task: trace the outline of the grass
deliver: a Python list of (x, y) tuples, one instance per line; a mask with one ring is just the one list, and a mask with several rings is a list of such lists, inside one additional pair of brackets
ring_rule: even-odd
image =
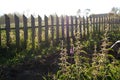
[[(87, 48), (89, 44), (89, 42), (88, 41), (84, 42), (85, 41), (81, 42), (79, 39), (79, 36), (76, 36), (76, 41), (74, 45), (71, 41), (72, 46), (73, 44), (74, 46), (74, 55), (70, 56), (66, 54), (68, 54), (65, 47), (64, 49), (63, 47), (63, 43), (61, 44), (62, 50), (60, 54), (61, 56), (60, 58), (59, 69), (56, 73), (51, 75), (50, 76), (43, 79), (47, 80), (119, 80), (120, 78), (119, 73), (120, 75), (120, 68), (119, 70), (120, 65), (120, 61), (115, 59), (116, 58), (112, 57), (112, 61), (110, 61), (108, 57), (109, 55), (108, 53), (109, 49), (108, 47), (110, 46), (108, 38), (109, 36), (111, 39), (111, 36), (116, 35), (118, 36), (116, 37), (120, 37), (120, 35), (116, 34), (115, 34), (108, 32), (108, 27), (110, 26), (106, 26), (105, 32), (102, 37), (99, 41), (101, 41), (101, 44), (97, 44), (97, 38), (93, 38), (96, 40), (93, 40), (94, 42), (92, 46), (95, 46), (93, 47), (94, 49), (92, 55), (92, 57), (88, 57), (84, 55), (86, 54), (90, 54), (84, 50), (84, 44)], [(97, 46), (100, 46), (100, 50), (97, 49)], [(70, 59), (75, 59), (71, 61)], [(116, 40), (118, 39), (116, 38), (115, 38)], [(90, 60), (91, 58), (92, 60), (92, 61)], [(85, 44), (86, 42), (86, 46)]]
[[(31, 62), (31, 60), (35, 60), (36, 59), (39, 61), (41, 61), (42, 57), (46, 55), (46, 60), (48, 59), (47, 55), (52, 55), (60, 52), (58, 51), (61, 51), (61, 57), (60, 61), (59, 61), (54, 65), (58, 65), (59, 63), (59, 67), (57, 66), (59, 69), (54, 72), (48, 71), (47, 74), (45, 74), (41, 73), (44, 78), (44, 79), (49, 80), (86, 80), (102, 80), (100, 79), (106, 80), (110, 80), (119, 79), (120, 68), (119, 70), (120, 65), (119, 60), (114, 60), (114, 62), (110, 63), (109, 62), (105, 62), (105, 64), (102, 63), (96, 62), (102, 59), (102, 55), (101, 57), (94, 57), (96, 59), (90, 59), (90, 58), (85, 56), (85, 55), (90, 54), (96, 53), (97, 55), (98, 56), (99, 53), (99, 56), (101, 52), (100, 51), (102, 42), (104, 42), (101, 40), (105, 38), (103, 36), (99, 37), (96, 35), (97, 38), (93, 37), (95, 36), (90, 36), (87, 40), (83, 40), (81, 39), (74, 41), (76, 42), (71, 41), (71, 45), (74, 45), (75, 50), (74, 48), (75, 53), (74, 53), (75, 55), (70, 57), (70, 56), (67, 55), (66, 42), (63, 43), (65, 44), (60, 44), (56, 46), (49, 45), (47, 48), (46, 43), (42, 43), (40, 48), (35, 47), (37, 48), (36, 49), (33, 53), (31, 49), (32, 48), (28, 48), (24, 50), (17, 52), (15, 48), (15, 45), (11, 45), (14, 47), (10, 48), (4, 48), (2, 47), (0, 51), (1, 51), (0, 53), (2, 53), (0, 56), (1, 60), (0, 60), (1, 65), (11, 66), (19, 64), (27, 64), (26, 61)], [(109, 41), (113, 43), (115, 41), (120, 37), (119, 32), (118, 34), (111, 32), (113, 33), (108, 33), (109, 39)], [(48, 67), (50, 67), (49, 65), (53, 64), (49, 62)], [(37, 70), (41, 70), (42, 66), (41, 68), (37, 68)], [(48, 61), (53, 59), (54, 58), (50, 58)], [(82, 56), (78, 56), (80, 55), (79, 52), (80, 52)], [(43, 61), (44, 65), (45, 64), (47, 63)], [(43, 64), (41, 63), (37, 64), (38, 65)], [(113, 38), (110, 37), (114, 37), (114, 41)], [(33, 66), (33, 62), (31, 65)], [(25, 68), (28, 69), (28, 68), (29, 67)], [(93, 61), (92, 63), (90, 62)], [(54, 68), (56, 67), (51, 67)], [(116, 36), (117, 34), (117, 38)], [(97, 64), (99, 63), (99, 65)], [(3, 79), (2, 77), (1, 79)], [(100, 44), (97, 44), (98, 43)], [(74, 58), (71, 58), (72, 57)], [(74, 62), (71, 62), (72, 61)], [(9, 74), (8, 75), (9, 77)], [(114, 75), (115, 74), (117, 75)]]
[[(52, 64), (56, 65), (60, 69), (53, 71), (48, 70), (43, 76), (44, 71), (43, 73), (41, 73), (43, 78), (47, 80), (101, 80), (101, 79), (105, 80), (109, 80), (120, 79), (119, 75), (120, 71), (119, 66), (120, 68), (120, 61), (115, 59), (114, 57), (113, 62), (110, 62), (106, 57), (106, 51), (107, 51), (111, 44), (120, 39), (120, 35), (118, 30), (117, 32), (116, 30), (112, 32), (107, 31), (104, 33), (94, 32), (93, 34), (92, 32), (88, 35), (90, 36), (85, 36), (85, 38), (80, 38), (80, 33), (77, 33), (76, 36), (76, 40), (71, 40), (70, 44), (70, 48), (72, 45), (74, 48), (74, 56), (72, 55), (68, 55), (67, 50), (67, 43), (66, 41), (61, 44), (62, 43), (55, 43), (55, 41), (53, 45), (49, 36), (49, 43), (44, 42), (44, 38), (42, 38), (43, 42), (38, 45), (38, 41), (37, 39), (38, 33), (35, 37), (35, 49), (33, 52), (31, 42), (32, 44), (31, 34), (32, 34), (30, 29), (29, 28), (28, 33), (27, 47), (28, 48), (24, 49), (24, 43), (23, 41), (24, 39), (22, 35), (24, 34), (22, 29), (21, 31), (20, 29), (20, 50), (18, 51), (16, 47), (15, 38), (15, 31), (13, 30), (12, 29), (10, 33), (11, 39), (11, 43), (10, 47), (5, 46), (6, 42), (5, 36), (6, 37), (5, 31), (2, 31), (1, 37), (2, 39), (2, 44), (0, 48), (0, 66), (15, 66), (19, 64), (27, 64), (28, 61), (29, 65), (31, 63), (31, 66), (35, 66), (30, 62), (37, 59), (37, 60), (41, 62), (36, 64), (40, 66), (37, 70), (41, 70), (41, 67), (40, 69), (42, 62), (43, 64), (48, 66), (47, 68), (51, 67)], [(52, 62), (50, 64), (49, 60), (52, 61), (56, 56), (58, 59), (59, 55), (58, 57), (60, 51), (61, 51), (60, 60), (58, 60), (55, 64)], [(110, 44), (109, 46), (103, 45), (101, 44)], [(55, 31), (54, 37), (56, 38), (56, 33)], [(43, 32), (42, 37), (44, 37), (44, 33)], [(1, 78), (0, 79), (4, 79), (5, 77)], [(27, 70), (28, 68), (30, 66), (27, 66)], [(49, 62), (49, 63), (46, 64), (46, 62)], [(36, 34), (37, 32), (37, 30), (36, 28)], [(44, 28), (42, 31), (44, 32)], [(53, 54), (57, 54), (57, 56), (55, 55)], [(46, 59), (49, 58), (50, 56), (50, 59)], [(55, 67), (52, 68), (55, 68), (56, 66)], [(0, 73), (1, 75), (1, 71)]]

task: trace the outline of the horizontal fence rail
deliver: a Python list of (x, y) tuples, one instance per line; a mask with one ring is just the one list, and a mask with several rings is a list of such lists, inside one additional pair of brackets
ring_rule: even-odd
[(75, 34), (79, 32), (81, 38), (85, 38), (91, 34), (89, 33), (91, 33), (100, 32), (98, 33), (104, 32), (106, 26), (109, 25), (109, 31), (113, 31), (117, 30), (120, 31), (120, 17), (112, 16), (93, 16), (85, 17), (67, 16), (63, 16), (59, 17), (56, 15), (57, 16), (53, 16), (51, 15), (50, 17), (44, 16), (44, 17), (43, 21), (42, 19), (39, 15), (36, 19), (32, 14), (31, 17), (30, 22), (29, 22), (27, 17), (24, 14), (22, 18), (23, 20), (24, 21), (20, 22), (20, 18), (16, 15), (14, 15), (14, 23), (11, 23), (10, 20), (9, 16), (5, 15), (5, 21), (4, 26), (2, 25), (0, 25), (0, 46), (5, 45), (8, 47), (10, 47), (10, 44), (15, 43), (17, 49), (19, 49), (23, 42), (23, 44), (25, 49), (28, 47), (26, 46), (31, 46), (29, 45), (28, 44), (29, 41), (32, 47), (30, 47), (34, 50), (35, 49), (35, 45), (39, 46), (42, 42), (58, 42), (61, 40), (66, 40), (67, 42), (71, 41), (68, 39), (73, 38), (73, 39), (75, 38)]

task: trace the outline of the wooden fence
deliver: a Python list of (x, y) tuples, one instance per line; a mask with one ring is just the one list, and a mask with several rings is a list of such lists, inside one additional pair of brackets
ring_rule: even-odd
[[(96, 17), (92, 16), (86, 17), (66, 16), (63, 16), (59, 17), (56, 15), (57, 16), (52, 16), (52, 15), (48, 17), (46, 16), (45, 15), (43, 21), (42, 19), (39, 15), (36, 19), (32, 14), (31, 16), (30, 23), (25, 15), (23, 15), (23, 21), (24, 22), (20, 23), (19, 18), (17, 15), (14, 15), (14, 23), (10, 23), (10, 19), (9, 16), (5, 15), (5, 23), (4, 25), (0, 25), (0, 45), (1, 47), (3, 43), (5, 43), (4, 45), (8, 46), (9, 48), (13, 38), (12, 39), (13, 35), (15, 39), (14, 44), (15, 42), (16, 46), (18, 50), (21, 44), (21, 38), (24, 44), (24, 48), (26, 48), (28, 43), (29, 38), (30, 39), (33, 50), (35, 48), (36, 40), (38, 45), (44, 41), (46, 42), (53, 41), (53, 43), (62, 39), (64, 40), (68, 40), (75, 37), (75, 33), (79, 32), (82, 39), (88, 36), (92, 33), (98, 32), (99, 33), (104, 32), (106, 24), (107, 25), (109, 25), (110, 29), (110, 31), (119, 30), (120, 30), (120, 17), (112, 16), (101, 16)], [(14, 34), (10, 33), (13, 31), (14, 31)]]

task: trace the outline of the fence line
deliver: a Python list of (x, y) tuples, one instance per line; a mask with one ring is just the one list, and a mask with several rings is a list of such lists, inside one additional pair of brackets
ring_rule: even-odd
[[(10, 20), (9, 16), (5, 15), (5, 26), (1, 26), (0, 24), (0, 46), (2, 46), (3, 40), (3, 35), (5, 30), (6, 36), (6, 41), (5, 45), (9, 47), (10, 47), (11, 41), (11, 33), (10, 35), (11, 30), (14, 30), (15, 32), (15, 40), (17, 49), (19, 49), (21, 44), (21, 37), (23, 37), (24, 41), (23, 39), (24, 44), (24, 48), (27, 48), (28, 41), (29, 37), (32, 37), (31, 38), (32, 49), (35, 49), (35, 44), (36, 38), (37, 36), (37, 43), (38, 47), (39, 45), (42, 41), (49, 42), (50, 40), (57, 42), (61, 39), (66, 40), (67, 40), (68, 43), (70, 38), (74, 38), (76, 32), (79, 32), (81, 38), (85, 38), (85, 37), (90, 35), (90, 33), (94, 33), (98, 32), (99, 33), (104, 32), (106, 24), (108, 24), (110, 27), (110, 31), (119, 30), (120, 30), (120, 26), (119, 28), (120, 22), (120, 17), (110, 16), (101, 16), (103, 17), (98, 16), (94, 17), (95, 16), (84, 17), (68, 16), (62, 17), (64, 16), (59, 17), (56, 15), (57, 16), (53, 16), (51, 15), (50, 17), (44, 16), (44, 21), (39, 15), (37, 19), (33, 15), (31, 15), (31, 19), (30, 26), (28, 26), (28, 19), (24, 14), (23, 17), (23, 23), (20, 23), (19, 18), (17, 15), (14, 15), (14, 21), (15, 27), (11, 26)], [(21, 34), (21, 29), (23, 32), (22, 36), (20, 36)], [(36, 19), (38, 20), (36, 22)], [(22, 24), (22, 26), (19, 25)], [(30, 34), (30, 35), (31, 36), (27, 35)], [(30, 28), (30, 32), (29, 30)], [(37, 23), (37, 26), (36, 24)]]

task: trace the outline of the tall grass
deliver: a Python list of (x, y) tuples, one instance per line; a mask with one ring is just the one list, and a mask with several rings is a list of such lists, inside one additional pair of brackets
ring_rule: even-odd
[[(109, 60), (109, 53), (108, 55), (109, 47), (110, 46), (108, 36), (109, 36), (108, 31), (109, 31), (109, 27), (107, 24), (105, 27), (105, 31), (103, 36), (102, 37), (101, 45), (98, 46), (100, 46), (100, 50), (97, 50), (97, 42), (94, 42), (94, 47), (93, 47), (94, 49), (92, 54), (90, 55), (93, 57), (88, 57), (89, 53), (84, 50), (84, 46), (82, 42), (80, 40), (79, 33), (76, 34), (76, 41), (74, 44), (72, 40), (71, 41), (71, 46), (74, 47), (74, 55), (70, 56), (68, 54), (65, 47), (64, 48), (62, 47), (60, 55), (61, 56), (60, 58), (60, 62), (59, 64), (60, 68), (57, 72), (55, 75), (54, 73), (53, 80), (119, 80), (120, 78), (119, 73), (120, 75), (120, 61), (115, 59), (112, 55), (112, 61)], [(74, 59), (73, 62), (71, 62), (70, 58), (71, 60), (72, 57)], [(60, 45), (64, 46), (63, 44)]]

